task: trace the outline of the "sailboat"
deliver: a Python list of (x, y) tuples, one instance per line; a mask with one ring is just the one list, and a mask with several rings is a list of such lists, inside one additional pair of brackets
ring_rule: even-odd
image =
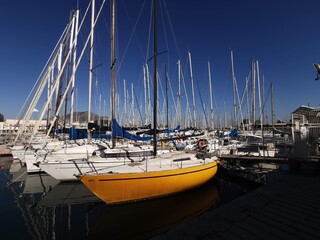
[(106, 171), (99, 171), (99, 173), (87, 173), (77, 177), (95, 194), (104, 201), (110, 204), (148, 199), (185, 191), (199, 186), (207, 182), (216, 174), (218, 162), (216, 157), (206, 158), (198, 158), (194, 153), (173, 152), (160, 155), (143, 163), (129, 164), (111, 168)]
[[(95, 194), (106, 203), (111, 204), (142, 200), (159, 197), (185, 191), (202, 185), (210, 180), (216, 174), (218, 166), (218, 161), (217, 157), (205, 153), (185, 152), (168, 152), (157, 156), (157, 136), (156, 132), (157, 120), (157, 30), (157, 1), (155, 0), (154, 5), (154, 54), (153, 58), (154, 62), (154, 125), (153, 142), (154, 154), (153, 158), (147, 158), (143, 161), (131, 163), (105, 170), (99, 170), (98, 172), (86, 173), (77, 175), (78, 179), (90, 189)], [(112, 0), (112, 31), (114, 31), (114, 24), (115, 0)], [(114, 76), (114, 72), (110, 75)]]

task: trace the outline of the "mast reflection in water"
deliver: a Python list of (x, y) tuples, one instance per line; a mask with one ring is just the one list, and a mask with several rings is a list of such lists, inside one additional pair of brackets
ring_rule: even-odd
[(146, 239), (162, 232), (166, 231), (175, 226), (183, 222), (191, 219), (203, 213), (215, 204), (218, 198), (218, 192), (217, 181), (211, 180), (206, 184), (196, 189), (178, 194), (168, 196), (129, 204), (111, 205), (97, 211), (101, 213), (99, 217), (97, 217), (98, 221), (89, 232), (89, 239), (101, 239), (105, 237), (109, 239)]

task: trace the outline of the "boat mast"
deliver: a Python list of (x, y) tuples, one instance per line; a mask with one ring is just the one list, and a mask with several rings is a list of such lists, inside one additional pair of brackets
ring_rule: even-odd
[[(50, 71), (47, 78), (47, 101), (49, 101), (49, 97), (52, 90), (52, 82), (53, 76), (52, 78), (53, 72), (54, 71), (48, 70)], [(48, 132), (49, 124), (50, 124), (51, 112), (52, 105), (51, 100), (47, 110), (47, 114), (46, 129), (46, 133)], [(51, 68), (50, 66), (49, 70)]]
[(247, 108), (247, 115), (246, 120), (247, 118), (246, 126), (247, 124), (247, 129), (245, 130), (249, 130), (250, 122), (250, 109), (249, 94), (249, 77), (250, 76), (246, 77), (246, 92)]
[(134, 101), (134, 86), (132, 82), (131, 84), (131, 104), (132, 120), (132, 127), (134, 127), (135, 123), (135, 116)]
[[(71, 53), (68, 59), (69, 63), (67, 66), (66, 77), (66, 83), (67, 83), (74, 80), (74, 76), (73, 78), (71, 78), (74, 69), (73, 68), (74, 64), (73, 60), (74, 60), (73, 56), (75, 53), (75, 49), (73, 43), (73, 42), (77, 41), (74, 38), (74, 32), (78, 30), (75, 30), (75, 13), (73, 12), (71, 13), (70, 14), (71, 30), (68, 35), (69, 39), (69, 51), (71, 51)], [(66, 97), (65, 102), (64, 112), (63, 125), (63, 129), (67, 128), (66, 127), (67, 116), (68, 102), (68, 97)], [(65, 139), (65, 131), (62, 132), (63, 139)], [(70, 120), (69, 125), (70, 127), (72, 123), (72, 122)], [(70, 111), (70, 117), (72, 116), (72, 112)], [(70, 102), (70, 109), (71, 111), (71, 100)], [(71, 90), (70, 92), (70, 96), (72, 94)]]
[(189, 59), (190, 72), (191, 80), (192, 93), (193, 107), (193, 114), (194, 128), (196, 128), (196, 120), (195, 105), (194, 87), (193, 78), (192, 64), (191, 59), (191, 53), (189, 52), (188, 51)]
[(257, 76), (258, 92), (259, 103), (260, 117), (260, 125), (262, 131), (263, 125), (263, 118), (262, 101), (261, 94), (260, 79), (259, 65), (258, 60), (256, 60)]
[(272, 108), (271, 110), (272, 122), (272, 127), (273, 141), (274, 139), (275, 130), (274, 125), (274, 86), (272, 81), (271, 86), (271, 102), (272, 100), (271, 104)]
[(233, 98), (234, 114), (234, 126), (232, 127), (238, 127), (237, 115), (236, 98), (236, 83), (234, 71), (233, 54), (233, 50), (231, 50), (231, 59), (232, 75), (233, 91)]
[(153, 123), (154, 129), (153, 134), (154, 156), (158, 155), (157, 154), (157, 110), (157, 85), (158, 81), (157, 77), (157, 0), (154, 0), (154, 4), (153, 8), (154, 12), (154, 52), (153, 56), (154, 60), (154, 103), (153, 116), (154, 120)]
[[(116, 62), (115, 55), (115, 0), (112, 0), (112, 7), (111, 26), (111, 104), (112, 112), (111, 111), (112, 118), (111, 116), (112, 121), (115, 120), (115, 60)], [(116, 144), (115, 139), (112, 135), (112, 148), (114, 148)]]
[(95, 16), (95, 0), (92, 0), (92, 4), (91, 9), (92, 10), (91, 15), (91, 31), (90, 50), (90, 58), (89, 77), (89, 81), (88, 106), (88, 125), (87, 129), (88, 141), (89, 143), (91, 140), (91, 132), (89, 128), (89, 125), (91, 121), (91, 98), (92, 84), (92, 80), (93, 72), (92, 74), (93, 66), (93, 57), (94, 39), (94, 34)]
[[(86, 40), (75, 66), (75, 70), (73, 73), (74, 75), (79, 65), (84, 54), (86, 48), (88, 44), (90, 36), (90, 33), (88, 37)], [(53, 124), (57, 119), (57, 113), (60, 111), (62, 104), (60, 104), (53, 119), (52, 118), (51, 122), (47, 135), (48, 136), (53, 126)], [(62, 97), (62, 102), (66, 98), (67, 92), (70, 89), (72, 81), (69, 81), (69, 82), (66, 87), (66, 89)], [(104, 0), (101, 5), (97, 15), (97, 17), (94, 22), (94, 26), (95, 25), (104, 5), (105, 1), (106, 0)], [(62, 77), (63, 71), (59, 71), (56, 79), (60, 79)], [(44, 106), (44, 111), (46, 111), (48, 107), (49, 103), (49, 101), (47, 101)], [(56, 80), (53, 86), (53, 89), (57, 89), (56, 88), (58, 84), (58, 80)], [(65, 59), (62, 66), (62, 69), (65, 68), (67, 62)], [(49, 99), (50, 101), (52, 98), (54, 93), (53, 90), (50, 94)], [(71, 51), (69, 51), (65, 57), (67, 60), (71, 53)], [(38, 122), (43, 118), (44, 114), (42, 112)], [(72, 79), (75, 76), (71, 76)], [(32, 140), (31, 138), (30, 141)]]
[[(59, 75), (61, 76), (56, 78), (58, 79), (56, 80), (58, 83), (55, 88), (55, 90), (54, 88), (56, 100), (55, 98), (55, 112), (58, 118), (57, 117), (57, 121), (53, 122), (55, 129), (59, 128), (58, 127), (58, 123), (59, 119), (61, 116), (57, 110), (61, 102), (62, 90), (62, 81), (63, 75)], [(65, 70), (64, 71), (64, 66), (62, 69), (62, 63), (64, 60), (65, 62), (67, 58), (63, 58), (63, 49), (64, 43), (60, 43), (59, 54), (58, 52), (57, 68), (58, 72), (63, 74)]]
[(181, 77), (181, 67), (180, 60), (178, 60), (178, 125), (181, 125), (181, 98), (180, 100), (181, 96), (181, 91), (180, 87)]
[(149, 117), (148, 115), (150, 126), (151, 126), (152, 120), (152, 116), (151, 107), (152, 109), (151, 102), (151, 83), (150, 85), (151, 80), (150, 77), (151, 77), (149, 72), (149, 68), (147, 64), (146, 63), (147, 77), (147, 83), (148, 99), (148, 111)]
[[(264, 103), (266, 100), (264, 99), (265, 95), (265, 82), (264, 75), (262, 75), (262, 91), (261, 93), (262, 97), (261, 97)], [(267, 119), (265, 113), (265, 108), (264, 105), (262, 109), (263, 123), (266, 117), (266, 121), (267, 123)]]
[(212, 92), (212, 85), (211, 74), (210, 67), (210, 63), (208, 60), (208, 70), (209, 80), (210, 96), (210, 104), (211, 120), (211, 126), (213, 130), (214, 128), (214, 122), (213, 107), (213, 101), (212, 97), (213, 99)]
[(146, 127), (147, 123), (147, 92), (146, 88), (147, 90), (146, 83), (147, 85), (146, 74), (146, 69), (143, 65), (144, 83), (144, 124)]
[(74, 35), (73, 57), (72, 76), (73, 76), (71, 81), (72, 81), (71, 91), (71, 95), (70, 112), (70, 128), (73, 124), (74, 120), (74, 101), (75, 83), (75, 79), (76, 61), (77, 40), (78, 36), (79, 14), (79, 9), (76, 10), (76, 15), (75, 22), (76, 20), (75, 27), (75, 32), (74, 30), (75, 37)]
[(224, 127), (227, 128), (228, 128), (228, 123), (227, 114), (226, 107), (226, 103), (224, 100)]
[(165, 69), (166, 79), (165, 77), (166, 83), (166, 123), (168, 130), (169, 128), (169, 109), (168, 104), (169, 106), (168, 99), (168, 77), (167, 68), (165, 64)]
[(124, 78), (123, 82), (124, 80), (124, 120), (127, 121), (128, 121), (127, 112), (127, 97), (126, 90), (127, 92), (126, 86), (126, 82)]
[(256, 111), (255, 106), (255, 74), (256, 76), (255, 72), (256, 70), (255, 65), (255, 61), (253, 61), (252, 64), (252, 98), (251, 102), (252, 106), (251, 115), (252, 113), (252, 119), (251, 123), (253, 127), (253, 131), (255, 131), (255, 109)]

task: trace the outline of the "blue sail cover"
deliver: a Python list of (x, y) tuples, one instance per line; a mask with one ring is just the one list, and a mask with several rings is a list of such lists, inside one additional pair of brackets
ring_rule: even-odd
[(97, 138), (100, 139), (98, 138), (105, 139), (111, 139), (112, 136), (110, 134), (106, 134), (94, 133), (93, 135), (92, 133), (92, 138)]
[(70, 140), (82, 139), (87, 138), (87, 133), (86, 130), (87, 132), (86, 128), (84, 132), (84, 130), (76, 129), (74, 126), (70, 128), (69, 137)]
[(229, 137), (236, 137), (238, 134), (238, 130), (236, 129), (234, 129), (230, 132)]
[[(103, 134), (93, 133), (91, 137), (96, 138), (111, 139), (111, 137), (126, 138), (131, 140), (140, 141), (148, 141), (152, 139), (152, 137), (143, 137), (135, 135), (132, 134), (128, 132), (117, 123), (116, 119), (112, 119), (112, 137), (110, 134)], [(82, 139), (87, 138), (87, 129), (76, 129), (75, 127), (71, 127), (70, 130), (69, 136), (70, 140)]]
[(222, 134), (218, 137), (222, 138), (235, 137), (238, 135), (238, 130), (237, 129), (233, 129), (230, 133), (225, 135)]
[(134, 135), (130, 133), (120, 126), (116, 120), (117, 119), (113, 119), (112, 122), (112, 135), (113, 137), (117, 137), (124, 138), (137, 141), (148, 141), (152, 139), (152, 137), (143, 137), (135, 135)]
[[(87, 138), (87, 129), (76, 129), (75, 127), (71, 127), (70, 130), (69, 136), (70, 140), (82, 139)], [(105, 134), (93, 133), (91, 137), (94, 138), (111, 139), (111, 135), (109, 134)]]
[(175, 129), (169, 130), (171, 129), (167, 129), (163, 130), (163, 133), (173, 133), (180, 130), (180, 125), (178, 125)]

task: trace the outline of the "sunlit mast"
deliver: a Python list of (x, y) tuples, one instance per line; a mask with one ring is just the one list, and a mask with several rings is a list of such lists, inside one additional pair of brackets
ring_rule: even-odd
[(74, 39), (75, 42), (74, 43), (73, 49), (74, 49), (73, 54), (73, 58), (72, 75), (73, 76), (72, 79), (71, 94), (70, 113), (70, 127), (71, 127), (74, 121), (74, 102), (75, 84), (75, 80), (76, 62), (76, 58), (77, 42), (79, 29), (79, 9), (77, 9), (76, 12), (76, 17), (75, 21), (76, 21), (75, 25), (75, 29), (74, 34), (75, 34)]
[(88, 124), (87, 130), (88, 138), (88, 142), (92, 141), (91, 140), (91, 132), (89, 128), (89, 125), (91, 121), (91, 98), (92, 84), (92, 80), (93, 72), (92, 74), (93, 65), (93, 61), (94, 35), (95, 16), (95, 0), (92, 0), (92, 4), (91, 9), (92, 10), (91, 15), (91, 32), (90, 37), (91, 35), (90, 42), (90, 57), (89, 76), (89, 81), (88, 106), (88, 120), (87, 118)]
[(154, 129), (153, 134), (154, 156), (156, 156), (157, 152), (157, 90), (158, 79), (157, 70), (157, 25), (157, 0), (154, 0), (154, 4), (153, 8), (154, 12), (154, 52), (153, 56), (154, 60), (154, 98), (153, 121), (154, 119), (153, 124)]
[(211, 74), (210, 67), (210, 63), (208, 60), (208, 70), (209, 80), (210, 96), (210, 110), (211, 116), (210, 114), (211, 118), (211, 126), (213, 130), (214, 128), (214, 121), (213, 106), (212, 85)]
[(143, 65), (144, 84), (144, 124), (146, 127), (147, 123), (147, 111), (148, 113), (147, 106), (147, 88), (146, 84), (147, 85), (146, 73), (146, 69)]
[[(116, 62), (115, 55), (115, 0), (112, 0), (112, 7), (111, 26), (111, 110), (112, 108), (111, 117), (112, 121), (116, 120), (115, 119), (115, 60)], [(116, 144), (115, 139), (112, 135), (112, 148), (114, 148)]]
[(193, 121), (194, 121), (193, 125), (195, 125), (192, 127), (196, 128), (197, 127), (196, 123), (196, 119), (195, 104), (194, 86), (193, 75), (192, 67), (191, 54), (192, 53), (188, 52), (189, 60), (190, 71), (191, 81), (192, 92), (193, 108)]
[(179, 59), (177, 65), (178, 63), (178, 125), (181, 125), (181, 89), (180, 85), (181, 79), (181, 66), (180, 61)]
[(252, 106), (251, 112), (252, 116), (251, 124), (252, 124), (253, 131), (255, 131), (255, 122), (256, 118), (255, 113), (256, 109), (255, 104), (255, 78), (256, 74), (255, 61), (253, 61), (252, 64), (252, 98), (251, 102)]
[(261, 129), (262, 131), (263, 125), (263, 118), (262, 101), (263, 99), (261, 98), (261, 94), (260, 79), (259, 64), (258, 60), (256, 60), (257, 77), (258, 91), (259, 107), (260, 123)]

